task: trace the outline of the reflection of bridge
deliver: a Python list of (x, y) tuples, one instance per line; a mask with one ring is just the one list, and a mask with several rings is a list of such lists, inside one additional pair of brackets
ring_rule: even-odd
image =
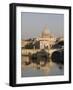
[[(41, 51), (41, 49), (22, 49), (21, 51), (22, 55), (29, 55), (29, 53), (33, 54), (34, 53)], [(46, 49), (45, 50), (46, 52), (50, 54), (50, 57), (54, 51), (57, 51), (62, 49), (48, 49), (50, 50)]]

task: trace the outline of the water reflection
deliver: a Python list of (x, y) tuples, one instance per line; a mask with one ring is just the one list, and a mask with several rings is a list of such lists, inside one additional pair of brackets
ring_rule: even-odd
[(60, 75), (64, 75), (64, 65), (60, 63), (60, 65), (58, 62), (58, 64), (52, 61), (52, 59), (49, 59), (49, 63), (48, 61), (44, 66), (43, 62), (44, 63), (41, 59), (40, 63), (36, 63), (32, 62), (33, 61), (29, 58), (31, 57), (26, 56), (22, 56), (21, 69), (21, 76), (23, 77), (27, 77), (40, 76), (53, 76)]

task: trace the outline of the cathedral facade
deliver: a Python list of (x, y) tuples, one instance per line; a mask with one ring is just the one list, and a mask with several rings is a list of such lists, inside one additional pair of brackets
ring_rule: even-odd
[(46, 26), (40, 36), (35, 39), (38, 41), (39, 41), (40, 47), (40, 49), (44, 49), (45, 48), (50, 49), (52, 46), (53, 45), (55, 44), (56, 38), (55, 39), (54, 35), (52, 35), (49, 31), (47, 27)]

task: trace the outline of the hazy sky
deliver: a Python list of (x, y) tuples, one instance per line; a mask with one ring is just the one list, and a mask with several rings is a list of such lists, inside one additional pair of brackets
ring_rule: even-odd
[(46, 14), (42, 13), (34, 13), (26, 12), (22, 12), (21, 15), (21, 38), (24, 39), (31, 38), (39, 36), (39, 34), (43, 31), (45, 26), (47, 26), (49, 31), (50, 32), (54, 34), (54, 35), (58, 37), (58, 36), (62, 36), (64, 31), (64, 15), (62, 14), (56, 14), (44, 13)]

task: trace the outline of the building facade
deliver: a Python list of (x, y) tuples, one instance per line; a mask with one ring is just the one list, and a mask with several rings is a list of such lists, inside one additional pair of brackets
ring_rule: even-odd
[[(57, 39), (58, 38), (54, 37), (55, 36), (48, 31), (51, 31), (47, 29), (49, 28), (45, 27), (43, 31), (40, 35), (40, 36), (37, 37), (33, 39), (34, 38), (27, 40), (22, 40), (21, 42), (21, 46), (24, 47), (27, 45), (27, 44), (32, 46), (33, 44), (33, 46), (32, 50), (33, 48), (38, 49), (46, 49), (44, 48), (48, 49), (52, 49), (51, 48), (55, 43)], [(30, 46), (29, 45), (29, 47), (30, 47)]]
[(54, 35), (52, 35), (49, 31), (47, 27), (46, 26), (40, 36), (35, 39), (40, 42), (40, 49), (44, 49), (45, 48), (50, 49), (51, 48), (54, 43), (55, 45), (56, 37), (55, 39)]

